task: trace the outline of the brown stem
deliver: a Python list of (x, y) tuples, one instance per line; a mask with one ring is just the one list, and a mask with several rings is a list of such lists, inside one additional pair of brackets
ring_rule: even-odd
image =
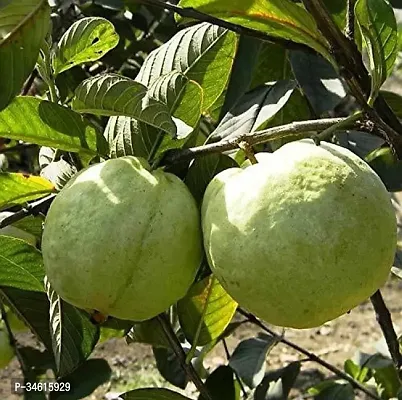
[(193, 366), (191, 362), (187, 364), (186, 361), (186, 355), (171, 325), (168, 319), (165, 314), (160, 314), (157, 318), (165, 334), (165, 335), (178, 359), (183, 369), (194, 384), (200, 393), (204, 400), (213, 400), (208, 390), (197, 373)]
[(302, 354), (308, 358), (309, 360), (317, 363), (333, 373), (338, 376), (349, 382), (354, 388), (359, 390), (363, 392), (371, 398), (376, 400), (380, 400), (380, 397), (373, 393), (367, 388), (359, 382), (354, 379), (343, 371), (332, 365), (313, 353), (290, 341), (279, 335), (269, 328), (252, 314), (240, 308), (237, 310), (240, 314), (248, 318), (251, 323), (259, 327), (266, 332), (274, 337), (277, 341), (282, 343)]
[(390, 354), (400, 376), (401, 378), (402, 357), (397, 336), (393, 326), (391, 315), (385, 303), (380, 290), (379, 290), (370, 298), (376, 314), (376, 318), (380, 326), (388, 347)]

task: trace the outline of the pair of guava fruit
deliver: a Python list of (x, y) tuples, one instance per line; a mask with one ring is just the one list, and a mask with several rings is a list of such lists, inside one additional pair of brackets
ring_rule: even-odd
[(153, 318), (184, 296), (192, 283), (202, 258), (202, 235), (209, 264), (213, 272), (227, 291), (239, 304), (272, 324), (288, 327), (303, 328), (317, 326), (346, 312), (363, 301), (385, 282), (392, 264), (396, 242), (396, 220), (387, 191), (379, 178), (365, 162), (346, 149), (327, 143), (317, 146), (311, 139), (288, 143), (271, 155), (257, 154), (260, 163), (243, 168), (231, 168), (220, 173), (209, 183), (202, 205), (202, 231), (197, 205), (184, 183), (177, 177), (161, 170), (152, 171), (144, 160), (130, 156), (111, 160), (90, 167), (80, 172), (64, 187), (51, 206), (46, 219), (42, 244), (45, 270), (52, 287), (63, 299), (80, 308), (97, 310), (106, 315), (137, 321)]

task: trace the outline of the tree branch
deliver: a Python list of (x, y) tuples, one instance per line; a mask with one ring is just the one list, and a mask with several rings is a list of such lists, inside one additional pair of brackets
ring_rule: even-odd
[(30, 215), (38, 215), (39, 213), (46, 212), (50, 205), (53, 201), (57, 194), (51, 194), (51, 195), (36, 201), (29, 204), (25, 207), (9, 216), (1, 220), (0, 221), (0, 229), (12, 224)]
[(279, 37), (275, 37), (254, 29), (241, 26), (229, 22), (212, 16), (199, 11), (193, 8), (184, 8), (166, 1), (158, 0), (137, 0), (137, 1), (146, 5), (166, 9), (172, 11), (185, 18), (188, 18), (210, 23), (227, 29), (239, 34), (242, 34), (257, 38), (261, 40), (281, 45), (289, 49), (311, 51), (311, 49), (306, 45), (290, 41)]
[(165, 314), (160, 314), (157, 318), (165, 334), (165, 335), (178, 359), (183, 369), (187, 375), (192, 381), (202, 396), (203, 400), (213, 400), (208, 390), (197, 373), (193, 366), (191, 362), (187, 364), (186, 361), (186, 355), (172, 327)]
[(355, 36), (355, 14), (354, 9), (356, 2), (356, 0), (347, 0), (347, 13), (346, 20), (345, 35), (348, 39), (350, 41), (354, 42)]
[(402, 357), (397, 336), (393, 326), (391, 315), (384, 301), (380, 290), (379, 290), (370, 298), (376, 314), (376, 318), (380, 326), (387, 344), (390, 354), (400, 377), (401, 377)]
[(342, 378), (350, 383), (354, 388), (359, 390), (363, 392), (371, 398), (376, 400), (380, 400), (380, 397), (373, 393), (367, 388), (359, 382), (354, 379), (343, 371), (332, 365), (313, 353), (290, 341), (279, 335), (269, 328), (252, 314), (238, 307), (238, 312), (242, 315), (246, 317), (251, 323), (257, 326), (267, 333), (274, 337), (277, 341), (282, 343), (302, 354), (308, 358), (309, 360), (317, 363), (336, 375)]
[[(303, 134), (310, 135), (314, 132), (318, 131), (322, 131), (339, 124), (340, 129), (347, 129), (343, 124), (348, 118), (329, 118), (323, 119), (304, 121), (299, 121), (279, 126), (274, 127), (261, 131), (244, 134), (232, 139), (224, 139), (218, 142), (196, 147), (185, 149), (172, 150), (167, 153), (163, 161), (166, 165), (192, 159), (199, 156), (212, 153), (223, 152), (235, 149), (239, 147), (239, 143), (246, 142), (250, 145), (254, 145), (264, 143), (282, 138), (299, 136)], [(352, 121), (348, 126), (348, 128), (357, 128), (364, 125), (363, 121)]]

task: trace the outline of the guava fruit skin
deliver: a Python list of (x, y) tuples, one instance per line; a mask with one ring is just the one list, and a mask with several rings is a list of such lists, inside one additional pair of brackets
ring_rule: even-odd
[(3, 329), (5, 329), (3, 326), (1, 330), (0, 328), (0, 369), (2, 369), (6, 367), (11, 361), (14, 357), (15, 353), (13, 348), (10, 343), (8, 333)]
[(318, 326), (347, 312), (365, 300), (386, 282), (393, 262), (396, 244), (396, 219), (389, 195), (380, 179), (366, 163), (348, 150), (326, 142), (317, 147), (312, 140), (305, 139), (286, 144), (262, 162), (244, 169), (234, 168), (223, 171), (211, 181), (206, 191), (202, 206), (202, 223), (205, 249), (210, 267), (228, 293), (242, 306), (273, 325), (295, 328), (309, 328)]
[(202, 243), (199, 213), (195, 201), (184, 183), (177, 177), (159, 170), (148, 172), (149, 166), (145, 160), (128, 156), (97, 164), (78, 173), (62, 190), (51, 205), (45, 223), (42, 246), (45, 270), (50, 284), (62, 299), (80, 308), (97, 310), (103, 314), (123, 319), (142, 321), (156, 316), (185, 295), (194, 278), (202, 257)]

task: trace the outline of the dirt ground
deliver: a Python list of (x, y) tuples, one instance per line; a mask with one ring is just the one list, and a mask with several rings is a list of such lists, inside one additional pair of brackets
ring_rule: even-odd
[[(381, 332), (375, 318), (374, 312), (370, 303), (366, 302), (349, 313), (317, 329), (303, 330), (286, 330), (286, 338), (313, 352), (329, 362), (341, 368), (345, 360), (354, 356), (357, 350), (372, 353), (378, 350), (378, 341), (381, 337)], [(98, 388), (88, 399), (112, 399), (114, 394), (142, 387), (157, 387), (166, 386), (155, 367), (150, 346), (138, 344), (127, 345), (124, 339), (113, 339), (98, 346), (91, 357), (97, 358), (101, 357), (107, 359), (113, 371), (110, 382)], [(402, 287), (402, 282), (394, 278), (390, 278), (387, 284), (382, 290), (384, 298), (392, 314), (396, 329), (402, 325), (402, 302), (400, 298), (400, 291)], [(282, 344), (278, 344), (267, 357), (267, 370), (274, 369), (285, 366), (290, 362), (305, 358)], [(311, 362), (304, 362), (302, 372), (297, 382), (297, 385), (302, 391), (327, 376), (328, 372)], [(10, 393), (10, 379), (20, 376), (18, 361), (14, 360), (8, 367), (0, 371), (0, 399), (11, 400), (22, 398)], [(239, 341), (256, 335), (258, 330), (250, 325), (245, 325), (227, 340), (229, 347), (232, 351)], [(205, 364), (210, 369), (227, 362), (224, 351), (223, 346), (218, 345), (207, 358)], [(185, 393), (192, 398), (197, 398), (193, 386), (189, 385)], [(299, 390), (295, 390), (292, 395), (293, 399), (303, 399)], [(19, 339), (25, 341), (30, 339), (26, 336)]]

